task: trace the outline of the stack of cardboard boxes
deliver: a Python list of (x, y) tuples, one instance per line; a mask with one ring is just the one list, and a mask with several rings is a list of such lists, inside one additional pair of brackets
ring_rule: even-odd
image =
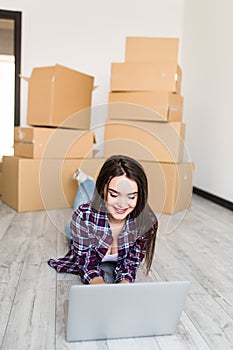
[(77, 190), (77, 184), (72, 179), (72, 174), (80, 165), (84, 158), (92, 158), (94, 135), (90, 128), (90, 111), (94, 77), (60, 65), (50, 67), (34, 68), (28, 83), (28, 100), (27, 123), (31, 127), (15, 127), (14, 140), (14, 156), (7, 156), (3, 158), (2, 188), (2, 200), (7, 204), (19, 212), (28, 211), (69, 207), (73, 205), (74, 196)]
[(125, 154), (139, 160), (147, 172), (149, 183), (149, 201), (153, 210), (164, 213), (173, 213), (189, 206), (192, 194), (192, 183), (193, 163), (183, 162), (184, 149), (185, 125), (182, 121), (183, 98), (180, 94), (182, 73), (178, 63), (178, 38), (156, 38), (128, 37), (126, 41), (126, 59), (124, 63), (112, 63), (111, 82), (111, 91), (109, 95), (109, 105), (108, 118), (105, 128), (105, 144), (104, 156), (108, 157), (114, 154)]
[(104, 158), (93, 158), (94, 135), (90, 128), (90, 111), (94, 77), (57, 65), (53, 67), (34, 68), (29, 80), (27, 123), (32, 127), (28, 128), (15, 127), (14, 157), (4, 157), (2, 179), (2, 200), (18, 211), (27, 211), (57, 208), (72, 207), (77, 188), (77, 182), (71, 179), (73, 173), (78, 167), (95, 178), (106, 158), (114, 154), (124, 154), (137, 159), (143, 166), (148, 177), (149, 189), (149, 203), (154, 211), (170, 214), (189, 207), (192, 195), (193, 163), (183, 162), (184, 152), (185, 124), (182, 122), (183, 98), (180, 94), (182, 73), (178, 63), (178, 38), (145, 38), (131, 37), (126, 39), (126, 59), (124, 63), (112, 63), (111, 90), (109, 94), (108, 118), (105, 125), (104, 144)]

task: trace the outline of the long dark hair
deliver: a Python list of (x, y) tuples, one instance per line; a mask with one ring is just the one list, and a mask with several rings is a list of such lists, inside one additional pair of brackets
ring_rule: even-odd
[(155, 215), (152, 211), (147, 202), (148, 196), (148, 181), (144, 170), (141, 164), (137, 161), (127, 156), (119, 155), (115, 155), (108, 158), (103, 165), (96, 180), (96, 186), (92, 204), (93, 208), (99, 208), (104, 206), (104, 188), (109, 185), (110, 181), (115, 177), (123, 175), (137, 183), (138, 189), (138, 193), (136, 206), (131, 214), (130, 214), (132, 218), (136, 219), (137, 226), (141, 228), (141, 235), (147, 238), (147, 242), (145, 260), (147, 274), (149, 272), (153, 258), (155, 247), (157, 228), (157, 220)]

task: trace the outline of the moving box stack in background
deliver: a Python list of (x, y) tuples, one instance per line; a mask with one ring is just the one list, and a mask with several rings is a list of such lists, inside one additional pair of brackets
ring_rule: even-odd
[(105, 128), (104, 156), (108, 157), (113, 154), (126, 154), (140, 161), (144, 167), (148, 176), (149, 186), (149, 202), (154, 211), (170, 214), (188, 207), (190, 203), (192, 194), (193, 163), (183, 162), (184, 152), (185, 125), (182, 121), (183, 98), (180, 94), (182, 73), (178, 63), (178, 38), (158, 38), (128, 37), (126, 41), (126, 58), (124, 63), (112, 63), (111, 80), (111, 91), (109, 95), (109, 104), (108, 117)]
[(15, 127), (14, 144), (14, 156), (4, 156), (3, 161), (2, 184), (2, 200), (11, 207), (20, 212), (27, 211), (72, 207), (78, 183), (72, 179), (72, 174), (80, 165), (84, 158), (92, 158), (94, 135), (90, 128), (90, 111), (94, 78), (86, 74), (58, 65), (49, 67), (34, 68), (28, 82), (28, 99), (27, 122), (30, 127)]

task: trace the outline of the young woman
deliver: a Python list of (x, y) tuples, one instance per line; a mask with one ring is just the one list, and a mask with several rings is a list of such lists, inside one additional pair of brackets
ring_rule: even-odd
[(136, 161), (130, 157), (118, 155), (108, 158), (103, 165), (97, 178), (92, 202), (81, 204), (73, 214), (70, 226), (71, 232), (70, 249), (64, 258), (48, 260), (49, 265), (55, 268), (57, 272), (63, 272), (76, 274), (80, 276), (83, 283), (87, 284), (118, 283), (123, 283), (134, 282), (136, 277), (136, 273), (142, 260), (145, 259), (147, 274), (150, 269), (154, 253), (158, 223), (155, 215), (147, 204), (148, 190), (147, 178), (141, 165)]

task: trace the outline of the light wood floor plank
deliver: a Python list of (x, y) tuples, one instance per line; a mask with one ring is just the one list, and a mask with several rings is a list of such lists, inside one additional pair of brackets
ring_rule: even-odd
[[(217, 204), (207, 200), (197, 195), (193, 194), (193, 202), (194, 204), (193, 209), (201, 215), (203, 214), (211, 219), (215, 218), (220, 222), (227, 224), (225, 225), (232, 224), (233, 222), (233, 215), (232, 211), (229, 210), (224, 208)], [(205, 208), (205, 210), (202, 209)], [(208, 204), (208, 209), (207, 207)]]
[(221, 248), (216, 256), (212, 251), (212, 245), (207, 244), (202, 236), (196, 233), (195, 228), (193, 229), (190, 221), (190, 228), (184, 228), (182, 224), (174, 233), (163, 235), (162, 239), (164, 243), (184, 265), (210, 294), (212, 290), (214, 294), (218, 291), (221, 294), (232, 289), (232, 281), (223, 272), (224, 268), (229, 266), (229, 258)]
[(156, 339), (152, 337), (140, 337), (138, 338), (116, 339), (114, 339), (108, 340), (108, 344), (109, 350), (117, 350), (121, 349), (134, 350), (140, 350), (144, 349), (153, 350), (160, 350), (160, 348), (157, 343)]
[(9, 227), (16, 214), (16, 212), (12, 209), (0, 201), (0, 241), (4, 235)]
[(166, 281), (187, 280), (191, 282), (191, 288), (189, 293), (194, 294), (205, 294), (206, 291), (201, 285), (198, 281), (190, 272), (185, 266), (181, 260), (173, 252), (173, 250), (166, 246), (162, 240), (160, 240), (157, 245), (156, 252), (153, 263), (151, 273), (153, 280), (156, 280), (158, 273), (162, 281), (163, 280)]
[(193, 296), (194, 295), (189, 296), (185, 310), (185, 311), (197, 329), (201, 329), (201, 333), (211, 349), (222, 350), (222, 349), (229, 350), (233, 348), (233, 324), (232, 319), (214, 300), (211, 296), (207, 294), (204, 297), (199, 295)]
[(54, 348), (55, 334), (55, 314), (56, 276), (48, 269), (47, 260), (54, 251), (56, 244), (56, 234), (53, 232), (54, 228), (49, 221), (45, 212), (38, 212), (33, 214), (33, 223), (30, 229), (30, 237), (24, 259), (23, 267), (13, 303), (11, 312), (2, 346), (2, 350), (15, 349), (47, 349), (49, 350)]
[(15, 296), (18, 284), (20, 280), (26, 252), (27, 252), (30, 233), (32, 226), (32, 213), (26, 213), (24, 214), (19, 214), (14, 217), (7, 231), (0, 241), (0, 312), (0, 344), (2, 343), (8, 324), (8, 322)]

